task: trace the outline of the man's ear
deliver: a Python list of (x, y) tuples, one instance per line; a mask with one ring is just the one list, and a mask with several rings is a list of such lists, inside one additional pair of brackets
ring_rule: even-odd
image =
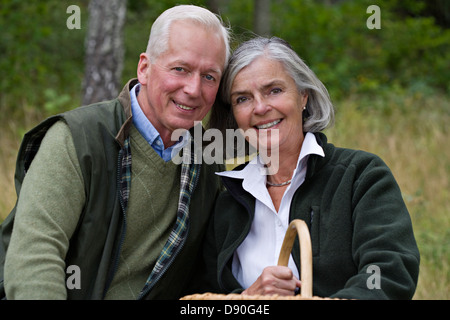
[(151, 63), (149, 58), (147, 54), (145, 53), (140, 53), (140, 58), (137, 69), (137, 76), (139, 81), (142, 85), (146, 85), (147, 83), (149, 68)]

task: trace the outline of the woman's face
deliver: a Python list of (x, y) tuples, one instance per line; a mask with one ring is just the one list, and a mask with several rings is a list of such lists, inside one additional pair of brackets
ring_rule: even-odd
[(231, 87), (231, 103), (234, 116), (238, 125), (244, 131), (247, 141), (258, 149), (262, 148), (272, 150), (279, 148), (279, 152), (297, 150), (303, 141), (302, 112), (308, 100), (307, 94), (300, 94), (293, 79), (286, 71), (281, 62), (263, 57), (259, 57), (237, 74)]

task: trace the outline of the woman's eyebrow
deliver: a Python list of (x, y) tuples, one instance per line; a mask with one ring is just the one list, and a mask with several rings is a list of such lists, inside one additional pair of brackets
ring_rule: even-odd
[(273, 80), (266, 84), (264, 84), (259, 88), (262, 90), (264, 90), (274, 86), (284, 86), (284, 81), (278, 79), (274, 79), (276, 80)]
[(237, 90), (239, 91), (235, 91), (231, 92), (230, 96), (239, 95), (243, 95), (248, 93), (248, 91), (244, 90)]
[[(276, 79), (260, 86), (259, 89), (259, 90), (263, 91), (274, 86), (284, 86), (284, 81), (277, 79)], [(238, 88), (238, 90), (231, 92), (230, 96), (236, 95), (240, 95), (245, 94), (249, 92), (249, 90), (239, 90)]]

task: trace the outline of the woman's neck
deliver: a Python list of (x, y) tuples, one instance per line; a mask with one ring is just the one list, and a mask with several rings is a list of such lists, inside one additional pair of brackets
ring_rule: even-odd
[(265, 153), (260, 151), (260, 156), (265, 164), (267, 169), (267, 177), (268, 181), (275, 183), (282, 183), (292, 178), (293, 173), (297, 165), (298, 160), (300, 153), (303, 141), (302, 139), (298, 146), (283, 150), (284, 149), (273, 149), (269, 150)]

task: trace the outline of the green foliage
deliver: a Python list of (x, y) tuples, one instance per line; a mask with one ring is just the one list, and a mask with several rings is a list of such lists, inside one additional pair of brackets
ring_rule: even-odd
[(48, 88), (44, 90), (44, 94), (45, 100), (44, 107), (45, 111), (49, 114), (55, 114), (62, 111), (63, 110), (63, 106), (70, 102), (71, 100), (70, 95), (66, 94), (61, 94), (59, 93), (55, 90), (51, 88)]
[[(80, 89), (80, 80), (83, 74), (84, 51), (83, 44), (85, 32), (87, 25), (87, 19), (82, 19), (82, 30), (67, 30), (66, 21), (69, 16), (66, 12), (67, 2), (55, 1), (20, 1), (0, 0), (0, 69), (2, 73), (0, 80), (0, 91), (2, 95), (0, 102), (0, 110), (2, 114), (15, 109), (19, 103), (26, 103), (39, 107), (44, 105), (45, 101), (44, 88), (52, 88), (58, 92), (64, 92), (78, 98)], [(83, 9), (86, 7), (87, 1), (73, 1)], [(82, 18), (87, 17), (83, 11)]]
[[(280, 12), (275, 16), (285, 16), (276, 23), (276, 33), (291, 42), (293, 46), (324, 82), (334, 96), (340, 98), (351, 92), (377, 94), (399, 87), (430, 91), (439, 90), (448, 90), (450, 81), (448, 69), (450, 36), (450, 31), (439, 28), (431, 17), (400, 17), (395, 10), (397, 1), (343, 1), (335, 5), (329, 5), (314, 1), (286, 1), (284, 6), (277, 8)], [(365, 9), (372, 4), (377, 4), (381, 11), (381, 29), (367, 29), (366, 22), (370, 15)], [(416, 12), (421, 10), (420, 1), (403, 2)]]
[[(449, 92), (450, 88), (449, 58), (450, 30), (442, 25), (438, 26), (430, 14), (430, 2), (411, 0), (370, 0), (348, 1), (272, 0), (272, 33), (287, 40), (326, 85), (335, 101), (353, 93), (362, 93), (371, 96), (393, 92), (430, 95), (437, 91)], [(13, 112), (17, 103), (26, 103), (42, 110), (54, 111), (77, 107), (79, 102), (84, 66), (84, 39), (88, 25), (88, 0), (78, 0), (70, 2), (81, 7), (81, 30), (69, 30), (66, 26), (68, 3), (60, 0), (36, 1), (0, 0), (0, 69), (3, 75), (0, 79), (0, 113)], [(207, 0), (188, 1), (172, 0), (129, 0), (126, 25), (124, 30), (125, 54), (123, 81), (136, 76), (136, 66), (141, 52), (145, 51), (151, 24), (162, 11), (176, 4), (189, 3), (206, 6)], [(236, 35), (234, 45), (252, 34), (254, 0), (226, 0), (220, 11), (224, 20), (230, 23)], [(381, 29), (367, 29), (366, 22), (370, 15), (366, 12), (367, 6), (377, 4), (381, 10)], [(50, 103), (45, 88), (49, 88), (59, 95), (69, 95), (71, 99), (58, 100), (55, 107), (55, 97)], [(437, 1), (437, 8), (450, 9), (443, 1)]]
[[(437, 90), (447, 92), (450, 88), (450, 75), (448, 71), (450, 58), (450, 30), (436, 25), (434, 18), (425, 14), (428, 3), (424, 1), (377, 0), (337, 1), (332, 5), (331, 1), (293, 0), (274, 1), (272, 12), (272, 25), (273, 35), (286, 39), (326, 85), (334, 99), (340, 99), (351, 93), (363, 93), (373, 95), (386, 94), (394, 90), (408, 89), (412, 92), (422, 91), (426, 94), (431, 94)], [(244, 33), (241, 27), (251, 29), (251, 10), (253, 1), (231, 0), (229, 6), (240, 9), (226, 12), (236, 32)], [(371, 14), (365, 11), (372, 4), (379, 5), (381, 12), (381, 29), (367, 29), (366, 22)]]

